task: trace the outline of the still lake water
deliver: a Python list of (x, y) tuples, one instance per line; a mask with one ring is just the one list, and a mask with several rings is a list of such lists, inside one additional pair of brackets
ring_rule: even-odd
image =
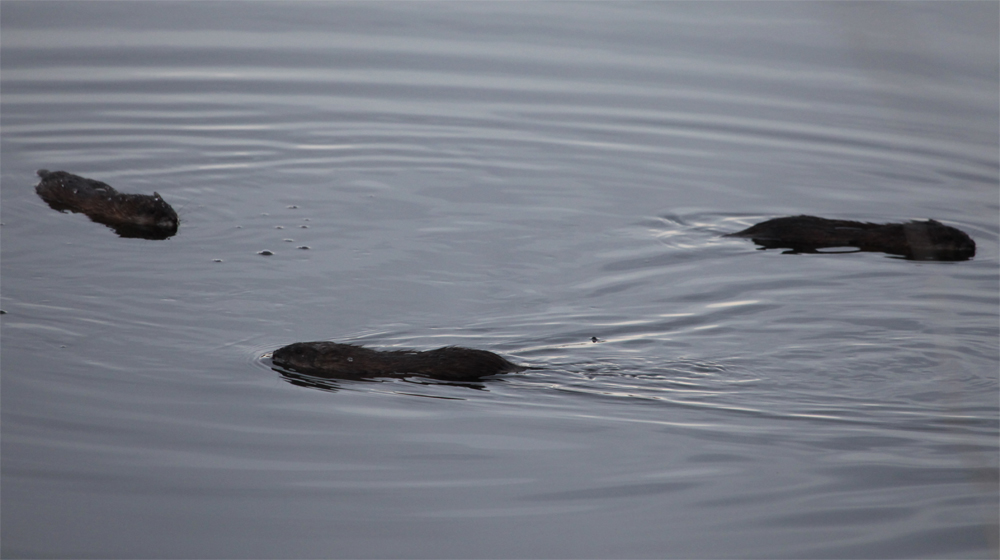
[[(1000, 363), (998, 3), (238, 3), (4, 2), (2, 9), (2, 551), (4, 557), (452, 557), (986, 558), (997, 556)], [(534, 369), (471, 386), (419, 381), (292, 383), (270, 368), (266, 353), (289, 342), (322, 339), (419, 350), (454, 344), (493, 350)], [(974, 260), (953, 263), (907, 261), (880, 254), (788, 255), (721, 235), (771, 217), (795, 214), (874, 221), (935, 218), (970, 233), (979, 248)], [(81, 215), (55, 213), (33, 192), (37, 168), (60, 169), (101, 180), (125, 192), (159, 193), (181, 213), (180, 232), (166, 241), (126, 239)]]

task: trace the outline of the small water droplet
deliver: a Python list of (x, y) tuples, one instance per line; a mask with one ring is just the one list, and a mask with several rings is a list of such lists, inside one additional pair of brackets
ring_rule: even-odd
[(261, 250), (263, 251), (259, 251), (258, 254), (264, 256), (271, 256), (275, 254), (271, 251), (267, 250)]
[(294, 240), (293, 239), (289, 239), (287, 238), (282, 241), (287, 242), (294, 242)]
[(353, 357), (348, 357), (347, 360), (349, 362), (353, 362)]
[(290, 209), (296, 209), (299, 207), (296, 205), (291, 205), (286, 208)]
[(309, 226), (305, 225), (300, 225), (299, 227), (303, 229), (308, 229)]
[(224, 262), (223, 259), (213, 259), (213, 262), (217, 263), (221, 263)]
[(302, 250), (308, 250), (311, 248), (308, 246), (300, 246), (296, 248)]
[(280, 230), (285, 228), (282, 226), (274, 226), (276, 227), (274, 228)]

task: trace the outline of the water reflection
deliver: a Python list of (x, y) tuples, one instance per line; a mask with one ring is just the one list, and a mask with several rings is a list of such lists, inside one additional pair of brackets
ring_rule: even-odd
[[(446, 382), (408, 376), (376, 377), (372, 376), (366, 377), (347, 377), (339, 378), (319, 377), (285, 369), (272, 365), (272, 369), (280, 374), (281, 378), (292, 385), (334, 393), (343, 390), (345, 385), (353, 382), (370, 384), (392, 382), (403, 382), (418, 385), (461, 387), (478, 390), (486, 390), (486, 386), (481, 383)], [(449, 400), (465, 400), (460, 398), (433, 394), (423, 394), (401, 391), (392, 391), (397, 394)]]

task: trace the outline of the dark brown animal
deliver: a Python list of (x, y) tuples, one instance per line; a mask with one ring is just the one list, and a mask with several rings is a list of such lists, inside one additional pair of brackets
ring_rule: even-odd
[(399, 350), (395, 351), (379, 351), (359, 346), (325, 341), (295, 343), (273, 351), (272, 360), (275, 365), (315, 376), (346, 379), (360, 379), (378, 377), (398, 377), (408, 375), (418, 375), (445, 381), (476, 381), (483, 377), (504, 373), (522, 371), (526, 368), (512, 363), (500, 356), (488, 351), (458, 347), (446, 347), (428, 351)]
[(105, 183), (60, 171), (38, 170), (37, 174), (42, 179), (36, 187), (37, 194), (55, 210), (83, 213), (93, 221), (110, 227), (123, 237), (137, 237), (149, 239), (165, 239), (176, 234), (179, 222), (178, 213), (156, 193), (149, 195), (120, 193)]
[(819, 249), (835, 247), (855, 247), (858, 251), (881, 252), (916, 260), (962, 261), (972, 258), (975, 254), (975, 243), (966, 233), (933, 220), (902, 223), (877, 224), (843, 220), (835, 220), (803, 215), (771, 219), (727, 236), (749, 238), (763, 248), (781, 248), (790, 249), (785, 253), (817, 253)]

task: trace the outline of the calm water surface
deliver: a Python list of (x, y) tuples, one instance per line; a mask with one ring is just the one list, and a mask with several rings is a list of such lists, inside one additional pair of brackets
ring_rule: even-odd
[[(449, 557), (988, 558), (997, 556), (999, 401), (998, 3), (172, 3), (2, 2), (2, 549), (4, 557)], [(324, 339), (419, 350), (454, 344), (493, 350), (534, 369), (479, 384), (451, 385), (416, 379), (327, 383), (287, 378), (270, 368), (266, 353), (289, 342)], [(879, 254), (787, 255), (722, 235), (770, 217), (803, 214), (874, 221), (935, 218), (970, 233), (979, 248), (973, 261), (916, 263)], [(33, 192), (37, 168), (65, 169), (130, 192), (159, 193), (181, 213), (181, 231), (168, 241), (126, 239), (78, 214), (55, 213)]]

